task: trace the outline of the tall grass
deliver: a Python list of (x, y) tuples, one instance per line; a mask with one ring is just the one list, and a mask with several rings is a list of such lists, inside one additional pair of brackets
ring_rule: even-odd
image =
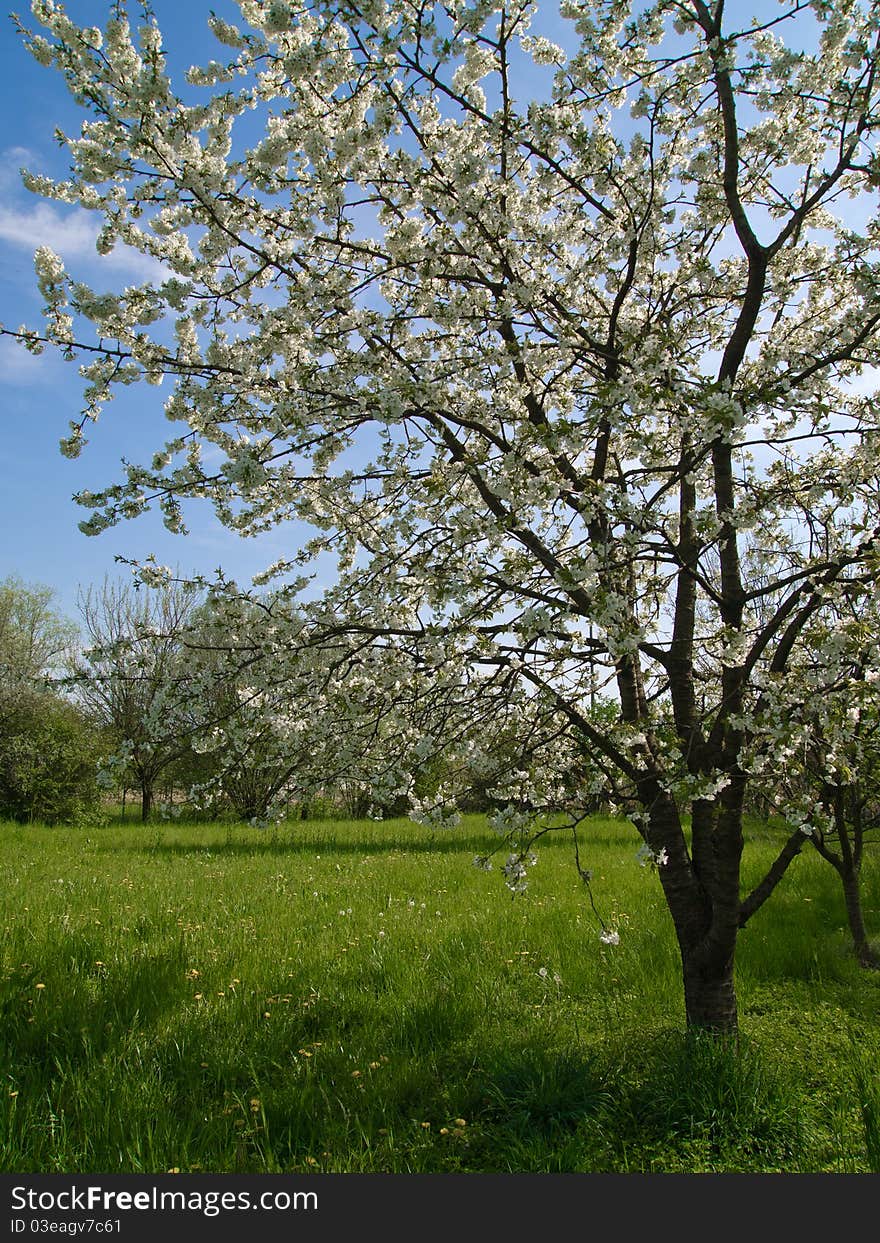
[[(297, 823), (267, 833), (241, 826), (133, 825), (90, 830), (3, 826), (0, 871), (0, 1168), (18, 1171), (394, 1171), (865, 1171), (879, 1168), (880, 1100), (873, 1071), (880, 1051), (880, 979), (859, 969), (847, 951), (842, 906), (830, 868), (808, 854), (797, 860), (780, 891), (743, 933), (738, 968), (742, 1039), (738, 1050), (683, 1036), (678, 954), (655, 877), (637, 865), (632, 830), (610, 819), (592, 823), (588, 849), (597, 906), (605, 922), (620, 927), (620, 945), (605, 945), (563, 838), (543, 846), (526, 895), (513, 899), (496, 872), (475, 870), (471, 858), (496, 844), (478, 817), (451, 833), (436, 836), (407, 822)], [(878, 928), (878, 870), (872, 857), (865, 876), (866, 917)], [(755, 866), (773, 855), (772, 834), (765, 830)]]

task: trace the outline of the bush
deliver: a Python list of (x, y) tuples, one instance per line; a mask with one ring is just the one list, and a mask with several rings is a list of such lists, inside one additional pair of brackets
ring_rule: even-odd
[(94, 727), (74, 705), (50, 693), (31, 689), (7, 690), (0, 691), (0, 816), (22, 822), (71, 823), (97, 811), (99, 803), (97, 774), (101, 737)]

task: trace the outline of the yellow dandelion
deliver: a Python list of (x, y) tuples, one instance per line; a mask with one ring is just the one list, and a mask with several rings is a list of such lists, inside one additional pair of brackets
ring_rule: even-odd
[(36, 983), (35, 988), (38, 990), (44, 990), (46, 987), (45, 983)]
[(459, 1127), (465, 1127), (467, 1124), (466, 1120), (462, 1118), (454, 1118), (454, 1124)]
[(426, 1129), (430, 1129), (431, 1125), (430, 1121), (422, 1121), (420, 1124), (421, 1128)]

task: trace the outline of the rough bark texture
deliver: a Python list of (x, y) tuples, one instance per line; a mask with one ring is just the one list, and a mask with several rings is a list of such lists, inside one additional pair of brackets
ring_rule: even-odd
[(734, 959), (732, 951), (727, 962), (719, 963), (712, 959), (704, 962), (698, 953), (691, 953), (682, 946), (682, 959), (687, 1027), (693, 1029), (701, 1029), (720, 1035), (732, 1035), (736, 1034), (738, 1021), (733, 972)]
[[(676, 932), (681, 957), (687, 1027), (724, 1035), (737, 1034), (737, 1011), (733, 974), (734, 955), (738, 928), (738, 856), (732, 827), (707, 804), (700, 807), (702, 845), (696, 848), (693, 859), (689, 858), (678, 810), (673, 799), (658, 792), (654, 797), (649, 828), (649, 844), (654, 852), (665, 850), (669, 861), (659, 869), (660, 879)], [(716, 837), (719, 820), (726, 835), (722, 847)]]
[(860, 965), (867, 968), (880, 969), (880, 959), (871, 948), (863, 918), (858, 871), (840, 871), (843, 888), (848, 921), (853, 943), (853, 948)]

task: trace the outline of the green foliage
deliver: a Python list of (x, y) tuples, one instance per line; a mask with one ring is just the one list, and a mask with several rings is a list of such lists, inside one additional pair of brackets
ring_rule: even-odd
[[(471, 856), (489, 851), (495, 836), (474, 816), (453, 833), (428, 833), (404, 820), (360, 823), (294, 822), (271, 831), (224, 825), (81, 829), (0, 827), (0, 1168), (11, 1171), (224, 1172), (866, 1172), (876, 1167), (877, 1098), (871, 1074), (880, 1053), (880, 993), (845, 951), (839, 887), (819, 857), (806, 852), (780, 886), (779, 904), (761, 911), (743, 935), (740, 950), (740, 1044), (680, 1036), (679, 964), (655, 874), (638, 866), (628, 825), (598, 818), (590, 822), (587, 852), (597, 904), (622, 929), (619, 946), (603, 945), (564, 836), (543, 843), (525, 895), (513, 900), (497, 875), (471, 867)], [(756, 869), (766, 864), (784, 831), (765, 830), (754, 842)], [(878, 860), (865, 862), (866, 899), (878, 902)]]
[(5, 688), (0, 691), (0, 816), (24, 822), (69, 823), (96, 813), (99, 801), (97, 774), (101, 740), (98, 731), (75, 706), (50, 693), (24, 688), (14, 690)]
[(36, 686), (69, 655), (75, 642), (76, 627), (57, 613), (51, 605), (54, 593), (51, 587), (24, 583), (19, 577), (9, 576), (0, 583), (0, 686)]
[(95, 727), (78, 708), (49, 689), (51, 679), (70, 658), (75, 638), (76, 628), (53, 610), (51, 588), (27, 584), (13, 576), (0, 582), (0, 815), (17, 821), (72, 822), (97, 810), (99, 795), (96, 778), (101, 739)]

